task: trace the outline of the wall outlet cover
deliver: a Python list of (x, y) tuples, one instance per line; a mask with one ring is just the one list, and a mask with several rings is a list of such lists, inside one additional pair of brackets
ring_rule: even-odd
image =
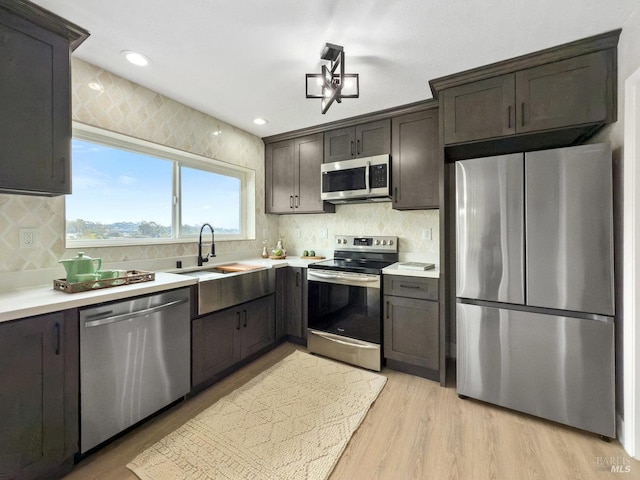
[(19, 228), (19, 242), (20, 248), (35, 248), (37, 244), (37, 229), (33, 228)]

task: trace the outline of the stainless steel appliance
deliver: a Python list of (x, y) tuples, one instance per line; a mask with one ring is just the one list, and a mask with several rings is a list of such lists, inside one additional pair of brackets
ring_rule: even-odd
[(321, 199), (335, 204), (351, 202), (376, 201), (390, 201), (390, 155), (380, 155), (376, 156), (321, 164)]
[(183, 396), (190, 391), (190, 298), (188, 289), (179, 289), (121, 302), (103, 304), (80, 310), (80, 332), (81, 454), (85, 452)]
[(334, 251), (334, 259), (310, 264), (307, 272), (308, 288), (308, 314), (307, 347), (311, 353), (318, 353), (339, 360), (373, 370), (380, 371), (382, 366), (382, 358), (381, 273), (382, 269), (398, 260), (397, 237), (389, 236), (364, 237), (358, 236), (335, 236), (338, 249)]
[(457, 237), (457, 393), (615, 438), (614, 386), (614, 321), (612, 194), (611, 151), (608, 145), (597, 144), (460, 161), (456, 163)]

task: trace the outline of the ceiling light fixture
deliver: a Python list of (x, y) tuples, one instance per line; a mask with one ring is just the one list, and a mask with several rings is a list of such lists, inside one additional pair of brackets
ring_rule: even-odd
[[(334, 101), (340, 103), (343, 98), (359, 98), (359, 74), (345, 74), (344, 48), (327, 42), (321, 53), (321, 59), (330, 61), (330, 68), (323, 64), (321, 74), (306, 74), (306, 98), (322, 98), (321, 111), (324, 115)], [(322, 89), (318, 93), (318, 85)]]
[(88, 87), (93, 90), (99, 92), (103, 92), (104, 90), (104, 88), (100, 83), (93, 81), (87, 84)]
[(146, 66), (150, 64), (151, 60), (146, 56), (138, 52), (127, 50), (125, 50), (120, 53), (131, 63), (138, 66)]
[(253, 121), (254, 124), (260, 125), (264, 125), (268, 123), (269, 122), (265, 119), (261, 118), (255, 118)]

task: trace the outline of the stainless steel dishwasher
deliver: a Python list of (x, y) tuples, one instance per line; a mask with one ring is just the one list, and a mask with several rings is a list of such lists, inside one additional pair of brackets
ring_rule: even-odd
[(188, 393), (190, 389), (190, 298), (188, 289), (180, 289), (87, 308), (80, 311), (80, 332), (81, 454), (85, 452)]

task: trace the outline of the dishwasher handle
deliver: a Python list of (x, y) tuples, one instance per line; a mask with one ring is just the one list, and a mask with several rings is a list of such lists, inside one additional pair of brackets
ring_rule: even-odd
[[(136, 317), (149, 315), (188, 302), (188, 298), (184, 298), (141, 310), (115, 315), (95, 320), (89, 320), (84, 323), (85, 328), (90, 328), (114, 323), (131, 319)], [(112, 313), (111, 311), (105, 313)]]

